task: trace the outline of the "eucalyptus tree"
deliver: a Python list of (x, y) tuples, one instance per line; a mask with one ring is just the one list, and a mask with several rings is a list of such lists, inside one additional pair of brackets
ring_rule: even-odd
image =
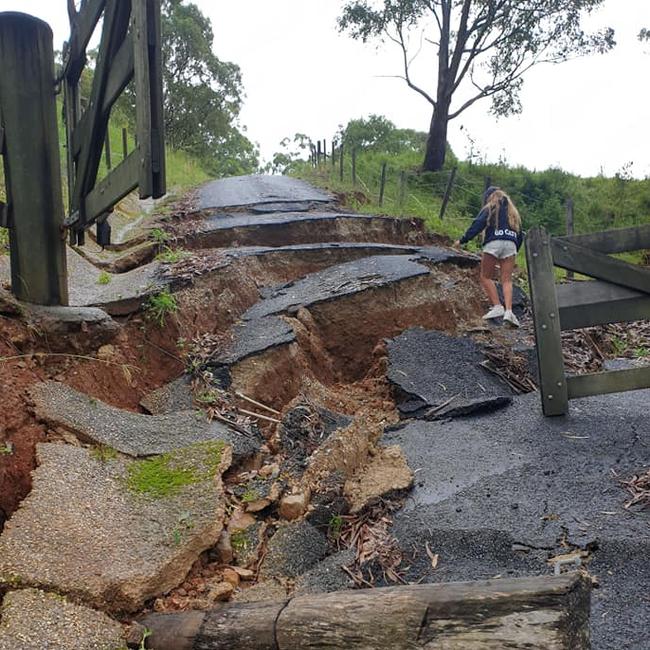
[[(390, 41), (399, 47), (402, 71), (399, 75), (413, 91), (421, 95), (433, 108), (423, 166), (425, 171), (436, 171), (442, 169), (445, 158), (448, 124), (479, 100), (491, 99), (491, 112), (499, 117), (521, 112), (520, 94), (525, 73), (539, 63), (559, 63), (576, 56), (607, 52), (615, 45), (613, 29), (608, 28), (589, 33), (583, 27), (584, 18), (603, 4), (604, 0), (348, 0), (338, 20), (338, 29), (365, 43), (375, 38)], [(428, 86), (415, 80), (412, 67), (415, 58), (429, 50), (432, 83)]]

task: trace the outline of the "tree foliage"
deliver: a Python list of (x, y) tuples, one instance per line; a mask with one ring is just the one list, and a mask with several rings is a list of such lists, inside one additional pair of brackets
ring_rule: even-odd
[[(432, 171), (442, 169), (448, 122), (457, 117), (477, 101), (490, 98), (492, 112), (499, 117), (521, 112), (520, 94), (524, 75), (531, 67), (544, 62), (558, 63), (575, 56), (598, 52), (606, 52), (614, 46), (614, 33), (611, 28), (588, 34), (582, 27), (582, 19), (601, 5), (604, 0), (350, 0), (345, 5), (338, 21), (339, 29), (364, 42), (377, 38), (395, 43), (399, 47), (402, 64), (402, 78), (411, 89), (426, 99), (433, 109), (428, 143), (423, 168)], [(435, 87), (428, 87), (416, 81), (412, 74), (412, 61), (418, 54), (432, 46), (431, 66), (437, 73)]]
[(372, 114), (367, 118), (351, 119), (345, 127), (341, 126), (337, 135), (338, 139), (346, 149), (369, 148), (391, 153), (397, 153), (408, 150), (423, 152), (426, 142), (427, 134), (410, 129), (399, 129), (389, 120), (383, 116)]
[(175, 148), (184, 150), (202, 159), (208, 171), (220, 175), (252, 172), (258, 167), (258, 152), (237, 123), (243, 100), (243, 89), (240, 69), (236, 64), (220, 60), (212, 51), (214, 36), (210, 19), (203, 15), (196, 5), (178, 0), (163, 0), (162, 7), (164, 104), (166, 136), (168, 144)]

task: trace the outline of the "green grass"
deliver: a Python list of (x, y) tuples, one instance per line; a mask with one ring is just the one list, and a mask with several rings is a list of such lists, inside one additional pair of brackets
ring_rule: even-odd
[(111, 281), (111, 276), (108, 272), (104, 271), (102, 271), (99, 275), (97, 280), (97, 284), (102, 285), (108, 285)]
[(93, 458), (98, 461), (104, 463), (118, 458), (118, 452), (114, 449), (108, 446), (102, 445), (98, 445), (100, 446), (93, 447), (90, 453)]
[(178, 305), (175, 297), (166, 289), (150, 297), (145, 306), (145, 315), (147, 319), (162, 328), (165, 326), (168, 317), (174, 314), (178, 311)]
[(156, 260), (165, 263), (170, 264), (174, 264), (188, 256), (189, 254), (188, 252), (182, 249), (172, 249), (168, 246), (164, 246), (162, 251), (156, 256)]
[[(180, 492), (183, 488), (212, 478), (220, 466), (225, 445), (222, 441), (200, 443), (184, 450), (168, 453), (148, 459), (133, 462), (128, 466), (127, 475), (127, 486), (130, 491), (155, 498), (162, 498), (175, 495)], [(195, 454), (191, 453), (193, 448), (204, 451), (205, 457), (200, 464), (197, 460)]]

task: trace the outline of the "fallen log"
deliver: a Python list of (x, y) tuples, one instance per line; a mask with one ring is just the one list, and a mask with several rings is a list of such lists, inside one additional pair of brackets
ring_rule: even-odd
[(170, 614), (150, 614), (139, 621), (152, 632), (149, 647), (159, 650), (303, 650), (328, 648), (346, 650), (493, 650), (502, 649), (586, 650), (590, 648), (589, 633), (590, 582), (579, 574), (459, 583), (447, 583), (339, 592), (304, 596), (280, 602), (232, 603), (207, 612), (186, 612)]

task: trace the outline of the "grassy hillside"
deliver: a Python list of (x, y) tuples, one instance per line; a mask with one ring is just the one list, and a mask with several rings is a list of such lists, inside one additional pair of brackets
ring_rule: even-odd
[[(291, 173), (322, 187), (345, 194), (350, 207), (364, 213), (380, 213), (397, 216), (422, 218), (430, 229), (455, 239), (461, 236), (481, 207), (481, 196), (488, 178), (493, 185), (498, 185), (510, 194), (520, 210), (526, 229), (541, 224), (558, 236), (566, 231), (566, 199), (573, 198), (575, 233), (583, 233), (650, 223), (650, 179), (638, 180), (629, 178), (625, 170), (613, 178), (582, 178), (557, 169), (534, 172), (518, 166), (477, 164), (459, 161), (451, 153), (446, 169), (438, 173), (418, 173), (422, 153), (414, 150), (392, 153), (368, 149), (356, 152), (357, 185), (352, 184), (352, 164), (350, 155), (344, 157), (344, 180), (340, 180), (339, 161), (323, 163), (317, 168), (306, 162), (293, 164)], [(455, 165), (457, 173), (444, 219), (440, 219), (441, 203), (452, 170)], [(379, 189), (382, 165), (387, 162), (386, 185), (383, 205), (379, 206)], [(641, 252), (623, 256), (635, 262), (643, 261)], [(469, 244), (470, 250), (479, 250), (480, 242), (476, 241)], [(522, 250), (518, 261), (522, 266), (525, 262)]]

